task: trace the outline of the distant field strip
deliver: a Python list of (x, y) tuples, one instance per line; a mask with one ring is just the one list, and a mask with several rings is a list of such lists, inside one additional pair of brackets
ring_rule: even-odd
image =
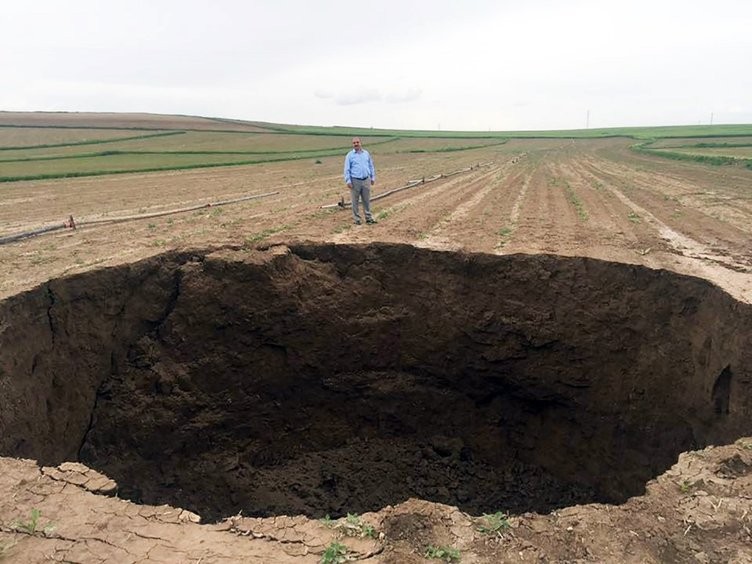
[(246, 155), (237, 155), (234, 161), (223, 154), (216, 155), (142, 154), (132, 154), (103, 156), (99, 157), (56, 159), (33, 162), (33, 169), (29, 167), (29, 162), (9, 162), (0, 163), (0, 182), (6, 182), (74, 177), (97, 176), (112, 174), (139, 173), (214, 167), (246, 165), (280, 161), (288, 161), (313, 158), (310, 154), (302, 155), (268, 155), (255, 159), (248, 159)]
[(752, 134), (752, 125), (746, 124), (682, 126), (606, 128), (594, 129), (535, 131), (490, 131), (486, 132), (468, 131), (399, 130), (344, 127), (301, 126), (270, 124), (268, 128), (281, 132), (315, 135), (330, 135), (334, 134), (346, 136), (353, 135), (367, 136), (373, 135), (426, 138), (436, 137), (449, 138), (528, 138), (532, 139), (553, 138), (595, 138), (624, 137), (647, 140), (659, 138), (714, 137), (748, 136)]
[(735, 158), (752, 159), (752, 144), (747, 145), (741, 145), (722, 147), (702, 147), (682, 148), (672, 149), (672, 152), (676, 152), (684, 154), (693, 155), (724, 156)]
[(170, 136), (183, 134), (183, 131), (161, 131), (135, 136), (122, 136), (122, 130), (93, 130), (89, 129), (50, 131), (45, 129), (13, 128), (6, 126), (0, 126), (0, 151), (7, 151), (37, 149), (120, 142), (130, 140)]
[(489, 139), (451, 139), (427, 138), (423, 139), (417, 138), (399, 138), (384, 144), (379, 148), (379, 152), (402, 153), (418, 153), (462, 151), (497, 146), (507, 143), (508, 139), (499, 139), (489, 143)]
[[(343, 146), (340, 138), (293, 136), (239, 132), (181, 132), (180, 135), (161, 137), (133, 138), (111, 142), (107, 145), (108, 150), (127, 152), (139, 152), (164, 153), (170, 152), (195, 153), (237, 153), (256, 154), (340, 149), (343, 153), (350, 149), (349, 143)], [(3, 154), (3, 158), (24, 158), (31, 157), (68, 155), (81, 153), (80, 146), (70, 145), (49, 148), (8, 151)], [(392, 140), (394, 138), (376, 138), (371, 142), (375, 144)]]
[(720, 165), (726, 165), (743, 164), (752, 169), (752, 159), (720, 155), (694, 153), (696, 154), (673, 151), (655, 150), (647, 150), (643, 149), (640, 151), (650, 154), (676, 160), (694, 161), (695, 162), (719, 166)]
[(227, 155), (228, 156), (266, 155), (283, 157), (324, 156), (341, 153), (340, 148), (324, 150), (313, 149), (309, 150), (269, 152), (261, 151), (148, 151), (121, 151), (117, 150), (67, 155), (45, 156), (4, 159), (0, 159), (0, 163), (21, 163), (43, 161), (56, 161), (70, 159), (88, 159), (100, 157), (123, 156), (131, 156), (135, 158), (142, 156), (146, 157), (161, 156), (168, 158), (173, 156), (212, 157)]
[[(536, 132), (436, 132), (285, 126), (262, 124), (271, 131), (214, 130), (214, 125), (243, 125), (232, 121), (210, 120), (210, 130), (165, 127), (161, 129), (133, 129), (144, 133), (119, 138), (123, 130), (117, 128), (0, 126), (0, 182), (136, 173), (232, 166), (311, 159), (313, 164), (326, 157), (343, 157), (350, 148), (348, 136), (358, 134), (379, 163), (379, 157), (409, 153), (426, 155), (486, 149), (503, 145), (512, 137), (603, 137), (621, 135), (647, 139), (633, 148), (648, 154), (712, 164), (745, 164), (752, 169), (752, 126), (737, 126), (642, 128)], [(565, 192), (581, 219), (587, 219), (587, 212), (573, 188)], [(199, 124), (196, 120), (175, 119), (174, 123)], [(659, 147), (656, 141), (662, 135), (676, 137), (670, 141), (663, 139)], [(143, 116), (144, 123), (153, 123), (151, 116)], [(102, 150), (91, 151), (98, 144)]]
[[(342, 139), (334, 137), (234, 132), (172, 132), (117, 140), (108, 140), (107, 150), (95, 152), (81, 150), (84, 143), (3, 151), (0, 160), (0, 182), (104, 175), (226, 166), (246, 165), (288, 160), (315, 159), (336, 155), (344, 157), (350, 146), (341, 146)], [(449, 151), (465, 151), (489, 146), (487, 142), (474, 140), (440, 139), (421, 140), (373, 137), (369, 139), (364, 138), (374, 155), (407, 152), (434, 153)]]
[(740, 136), (738, 137), (713, 138), (703, 137), (664, 139), (658, 139), (650, 143), (649, 147), (654, 149), (700, 147), (739, 147), (752, 146), (752, 137), (748, 136)]
[(694, 143), (677, 143), (669, 146), (665, 140), (659, 145), (650, 142), (634, 145), (633, 149), (639, 152), (671, 159), (693, 161), (705, 164), (716, 165), (731, 165), (742, 164), (752, 169), (752, 141), (747, 140), (751, 138), (741, 138), (743, 140), (735, 139), (733, 143), (720, 143), (705, 141)]
[[(349, 140), (345, 145), (341, 138), (332, 138), (320, 136), (270, 134), (188, 132), (176, 138), (136, 138), (109, 142), (107, 150), (122, 153), (229, 154), (289, 154), (322, 151), (338, 151), (344, 155), (350, 148)], [(423, 140), (406, 138), (382, 137), (367, 138), (363, 137), (364, 145), (373, 153), (424, 152), (438, 152), (466, 150), (501, 144), (506, 140), (500, 140), (490, 144), (485, 140), (430, 139)], [(72, 144), (50, 148), (30, 148), (3, 152), (3, 160), (61, 156), (81, 154), (80, 147)]]

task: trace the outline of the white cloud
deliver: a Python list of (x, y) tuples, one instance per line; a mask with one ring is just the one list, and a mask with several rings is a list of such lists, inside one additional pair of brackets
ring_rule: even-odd
[(591, 127), (699, 122), (715, 113), (715, 123), (752, 122), (752, 81), (745, 71), (752, 53), (752, 3), (745, 0), (636, 0), (622, 5), (591, 0), (513, 2), (509, 0), (414, 0), (410, 2), (387, 0), (357, 8), (366, 25), (354, 25), (351, 5), (331, 0), (308, 4), (290, 0), (272, 2), (231, 0), (134, 0), (126, 4), (93, 0), (40, 0), (4, 5), (5, 20), (34, 25), (8, 25), (0, 36), (0, 110), (144, 111), (207, 115), (296, 123), (407, 128), (478, 129), (529, 129), (583, 127), (589, 109)]
[(371, 88), (363, 88), (342, 93), (336, 96), (336, 104), (345, 106), (361, 104), (381, 100), (381, 95), (377, 89)]
[(413, 102), (420, 99), (422, 92), (421, 88), (409, 88), (402, 90), (388, 93), (384, 98), (387, 102), (394, 104)]

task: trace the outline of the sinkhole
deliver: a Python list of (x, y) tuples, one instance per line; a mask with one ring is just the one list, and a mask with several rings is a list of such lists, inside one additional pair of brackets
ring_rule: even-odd
[(208, 522), (241, 512), (246, 515), (304, 514), (313, 517), (370, 511), (414, 497), (455, 505), (468, 513), (547, 511), (588, 501), (618, 503), (643, 492), (646, 482), (667, 469), (682, 451), (729, 442), (752, 431), (752, 306), (736, 301), (708, 281), (644, 267), (573, 257), (449, 253), (388, 244), (355, 245), (301, 244), (252, 250), (232, 248), (166, 254), (131, 264), (63, 278), (0, 302), (0, 456), (34, 458), (43, 466), (78, 460), (116, 480), (120, 496), (139, 503), (176, 505), (197, 512)]

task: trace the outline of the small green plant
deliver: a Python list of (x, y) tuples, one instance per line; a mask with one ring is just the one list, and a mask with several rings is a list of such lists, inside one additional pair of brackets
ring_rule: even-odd
[(22, 530), (32, 535), (37, 530), (39, 519), (41, 515), (41, 510), (34, 508), (31, 511), (31, 518), (27, 521), (17, 521), (15, 524), (15, 529)]
[(481, 519), (483, 521), (477, 530), (484, 534), (497, 534), (501, 535), (505, 531), (511, 527), (508, 519), (509, 515), (502, 512), (497, 512), (493, 514), (484, 514)]
[(567, 200), (572, 204), (576, 211), (580, 219), (584, 221), (588, 219), (588, 214), (585, 208), (583, 203), (568, 183), (564, 180), (564, 187)]
[(288, 225), (284, 225), (277, 228), (272, 228), (264, 230), (261, 232), (250, 236), (245, 239), (244, 243), (244, 247), (249, 248), (262, 241), (270, 236), (283, 231), (289, 227)]
[(630, 221), (634, 223), (641, 223), (641, 218), (638, 214), (634, 212), (630, 212), (628, 215), (629, 222)]
[(692, 485), (688, 480), (683, 480), (683, 481), (679, 483), (679, 488), (682, 493), (688, 493), (691, 491)]
[(377, 220), (382, 220), (387, 218), (391, 215), (391, 211), (390, 209), (386, 209), (381, 211), (377, 214)]
[(362, 522), (361, 518), (356, 514), (348, 513), (342, 526), (346, 535), (374, 538), (377, 538), (377, 532), (373, 526)]
[(318, 164), (322, 164), (322, 161), (319, 159), (318, 158), (315, 162), (315, 164), (320, 165)]
[(328, 545), (322, 556), (320, 563), (323, 564), (341, 564), (347, 561), (347, 547), (339, 542), (334, 541), (329, 545)]
[(377, 538), (377, 532), (375, 528), (371, 525), (369, 524), (363, 524), (362, 529), (362, 536), (363, 536), (374, 539)]
[(150, 223), (147, 225), (148, 229), (153, 230), (156, 228), (156, 224), (152, 223)]
[(36, 256), (32, 256), (30, 261), (32, 265), (36, 266), (39, 265), (46, 263), (49, 259), (43, 255), (39, 254), (34, 255)]
[(351, 223), (346, 223), (348, 224), (343, 224), (335, 228), (333, 232), (335, 234), (339, 234), (349, 230), (353, 227)]
[[(25, 532), (32, 535), (38, 532), (40, 524), (41, 510), (33, 507), (29, 520), (25, 521), (16, 520), (10, 526), (17, 531)], [(53, 525), (49, 524), (42, 529), (43, 534), (48, 534), (54, 529)]]
[(498, 231), (499, 239), (495, 249), (502, 249), (509, 241), (513, 228), (504, 226)]
[(353, 525), (359, 525), (360, 521), (360, 517), (356, 514), (348, 513), (346, 517), (346, 523)]
[(331, 519), (330, 515), (326, 514), (323, 518), (319, 519), (319, 520), (322, 524), (328, 528), (332, 528), (336, 522), (335, 520)]
[(450, 547), (429, 545), (426, 550), (425, 554), (425, 558), (442, 560), (446, 562), (460, 562), (460, 550)]

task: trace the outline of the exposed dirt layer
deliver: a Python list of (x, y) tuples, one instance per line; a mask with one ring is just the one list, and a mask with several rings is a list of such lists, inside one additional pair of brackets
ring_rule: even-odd
[[(8, 551), (56, 550), (70, 562), (127, 549), (126, 562), (144, 558), (137, 545), (111, 539), (89, 518), (80, 536), (104, 535), (96, 551), (57, 527), (82, 512), (106, 512), (108, 501), (87, 493), (109, 494), (151, 504), (167, 503), (185, 510), (126, 505), (124, 514), (155, 519), (149, 530), (135, 533), (153, 562), (180, 523), (221, 520), (199, 535), (221, 535), (190, 554), (211, 561), (247, 548), (246, 560), (283, 556), (316, 562), (331, 539), (343, 537), (352, 551), (384, 561), (418, 561), (430, 545), (461, 550), (464, 562), (546, 557), (547, 552), (601, 560), (623, 550), (660, 560), (687, 548), (661, 532), (671, 517), (662, 504), (645, 510), (661, 512), (636, 548), (594, 536), (570, 544), (581, 513), (612, 517), (628, 507), (584, 506), (536, 517), (529, 514), (592, 501), (620, 502), (643, 492), (645, 482), (667, 469), (682, 451), (714, 443), (729, 443), (749, 432), (752, 308), (702, 280), (639, 267), (574, 257), (465, 255), (383, 244), (367, 246), (311, 245), (172, 254), (117, 268), (60, 279), (2, 302), (2, 400), (0, 454), (37, 459), (45, 468), (13, 461), (8, 485), (14, 505), (0, 510)], [(732, 449), (713, 477), (746, 476), (750, 462), (743, 443)], [(661, 477), (678, 502), (712, 486), (694, 479), (681, 480)], [(471, 517), (500, 510), (519, 515), (493, 533), (477, 531), (484, 521)], [(746, 501), (736, 500), (722, 521), (743, 537)], [(716, 558), (735, 549), (697, 532), (695, 546)], [(256, 549), (219, 540), (234, 534), (261, 540)], [(343, 517), (335, 522), (310, 521), (292, 514)], [(465, 512), (408, 499), (412, 497), (459, 506)], [(269, 519), (225, 518), (237, 514), (281, 517)], [(78, 495), (74, 515), (63, 495)], [(546, 543), (569, 543), (563, 554)], [(347, 513), (367, 513), (357, 520), (344, 518)], [(13, 472), (30, 473), (15, 484)], [(29, 516), (41, 509), (42, 521)]]

